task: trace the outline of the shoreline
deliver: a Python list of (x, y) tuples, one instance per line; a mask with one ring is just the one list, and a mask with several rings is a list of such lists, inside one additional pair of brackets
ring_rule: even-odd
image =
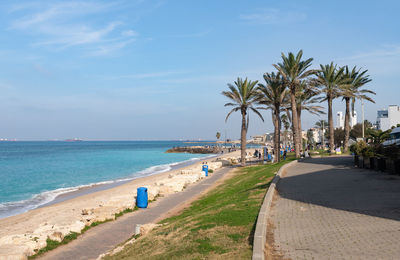
[(205, 177), (201, 170), (202, 161), (207, 161), (210, 169), (216, 170), (224, 166), (220, 160), (235, 161), (240, 157), (240, 150), (230, 153), (225, 153), (214, 157), (202, 158), (194, 162), (187, 162), (188, 165), (181, 165), (168, 171), (138, 178), (122, 183), (118, 183), (113, 187), (103, 185), (90, 189), (83, 189), (59, 197), (59, 199), (48, 205), (20, 214), (0, 219), (0, 256), (11, 255), (29, 256), (34, 254), (37, 250), (46, 246), (48, 238), (59, 241), (72, 232), (80, 233), (86, 226), (90, 226), (92, 223), (115, 219), (117, 214), (125, 210), (134, 208), (136, 204), (136, 191), (138, 187), (144, 186), (148, 188), (148, 198), (150, 202), (159, 196), (163, 197), (182, 191), (188, 186), (196, 183)]
[[(197, 158), (194, 160), (190, 159), (185, 161), (172, 163), (167, 165), (170, 165), (171, 169), (166, 171), (160, 172), (156, 172), (146, 175), (142, 175), (130, 178), (111, 180), (106, 182), (111, 182), (109, 183), (99, 182), (101, 183), (88, 184), (88, 186), (81, 187), (76, 190), (70, 191), (57, 195), (53, 200), (46, 203), (37, 207), (38, 208), (42, 208), (53, 205), (76, 198), (86, 195), (110, 189), (123, 185), (132, 181), (150, 176), (156, 176), (156, 175), (171, 171), (179, 170), (192, 165), (196, 164), (205, 159), (209, 159), (211, 160), (219, 156), (217, 155), (212, 155), (210, 156), (206, 156), (202, 158)], [(158, 166), (160, 165), (155, 165), (145, 169), (149, 169), (149, 168)]]
[[(154, 165), (133, 173), (125, 177), (121, 178), (98, 182), (96, 183), (82, 184), (77, 186), (62, 188), (42, 192), (34, 195), (30, 198), (23, 200), (0, 203), (0, 205), (14, 205), (14, 208), (8, 209), (14, 212), (9, 215), (0, 216), (0, 221), (6, 218), (16, 216), (40, 208), (56, 204), (64, 201), (96, 192), (114, 188), (127, 183), (131, 181), (145, 177), (179, 169), (198, 163), (198, 162), (209, 158), (212, 159), (218, 155), (213, 154), (200, 158), (194, 158), (183, 161), (159, 165)], [(169, 167), (169, 169), (165, 170), (143, 173), (155, 167), (161, 167), (164, 166)], [(38, 199), (38, 203), (34, 201)]]

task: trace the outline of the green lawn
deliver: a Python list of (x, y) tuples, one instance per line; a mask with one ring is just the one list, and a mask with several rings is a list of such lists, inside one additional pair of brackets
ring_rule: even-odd
[[(311, 154), (311, 158), (313, 155), (315, 156), (319, 155), (323, 157), (328, 156), (330, 156), (331, 155), (328, 150), (318, 149), (314, 149), (316, 150), (310, 150), (309, 153)], [(343, 152), (343, 148), (342, 150), (342, 155), (350, 155), (350, 152), (349, 151), (345, 153)], [(320, 154), (314, 154), (312, 153), (314, 152), (318, 152)], [(335, 155), (336, 155), (336, 153), (332, 154)]]
[(238, 169), (225, 182), (197, 200), (180, 214), (162, 221), (164, 225), (159, 227), (142, 237), (119, 253), (111, 257), (106, 257), (105, 259), (208, 259), (216, 258), (237, 259), (251, 259), (252, 253), (253, 234), (258, 213), (264, 196), (273, 176), (282, 165), (293, 160), (288, 158), (284, 163), (245, 167)]

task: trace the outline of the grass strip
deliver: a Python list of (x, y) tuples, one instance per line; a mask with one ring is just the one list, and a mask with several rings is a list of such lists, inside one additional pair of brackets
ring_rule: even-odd
[(120, 252), (112, 256), (105, 256), (106, 260), (127, 259), (210, 259), (216, 258), (237, 259), (250, 259), (252, 255), (253, 236), (259, 210), (266, 192), (274, 175), (282, 165), (295, 159), (290, 157), (285, 161), (280, 163), (245, 167), (231, 173), (232, 177), (194, 202), (180, 214), (161, 221), (164, 225), (158, 227), (145, 236), (140, 237), (135, 243), (128, 245)]

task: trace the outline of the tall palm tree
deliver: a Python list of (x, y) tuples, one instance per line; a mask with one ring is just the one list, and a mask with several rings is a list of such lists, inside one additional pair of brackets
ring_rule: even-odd
[(388, 139), (389, 139), (390, 135), (389, 135), (392, 130), (390, 129), (385, 131), (372, 129), (367, 129), (366, 133), (367, 135), (367, 142), (369, 142), (376, 146), (381, 144)]
[(315, 123), (315, 127), (316, 127), (322, 130), (328, 125), (328, 122), (325, 120), (320, 120)]
[(298, 117), (296, 103), (296, 95), (297, 89), (300, 85), (302, 80), (315, 73), (315, 71), (311, 70), (306, 70), (311, 66), (312, 58), (306, 60), (302, 60), (303, 53), (301, 49), (296, 56), (293, 53), (289, 52), (287, 57), (283, 52), (281, 55), (282, 59), (282, 63), (274, 64), (273, 65), (280, 73), (284, 79), (285, 85), (289, 88), (290, 94), (290, 99), (292, 114), (292, 124), (293, 136), (295, 147), (296, 158), (300, 158), (300, 141), (301, 135), (300, 131), (298, 127)]
[(264, 109), (270, 109), (272, 112), (272, 119), (274, 127), (274, 144), (275, 162), (280, 162), (280, 138), (281, 120), (280, 115), (282, 108), (282, 104), (284, 103), (287, 96), (287, 90), (282, 78), (280, 73), (275, 74), (274, 72), (270, 73), (267, 73), (263, 76), (266, 83), (265, 85), (260, 83), (258, 86), (258, 90), (260, 91), (260, 99), (259, 104), (266, 106)]
[(325, 96), (324, 101), (326, 100), (328, 103), (328, 114), (329, 136), (329, 148), (331, 153), (335, 152), (334, 151), (334, 128), (333, 124), (332, 103), (333, 99), (337, 98), (340, 94), (340, 90), (345, 87), (349, 83), (348, 79), (344, 75), (344, 67), (339, 68), (331, 62), (331, 64), (324, 65), (320, 64), (320, 69), (316, 75), (316, 79), (313, 80), (315, 85), (321, 87), (321, 91)]
[[(303, 81), (300, 86), (296, 95), (296, 99), (298, 119), (298, 127), (301, 134), (302, 136), (302, 125), (301, 114), (303, 110), (307, 111), (310, 113), (315, 115), (324, 114), (323, 107), (318, 105), (313, 104), (321, 102), (322, 98), (323, 97), (318, 97), (319, 91), (311, 84), (307, 81)], [(302, 137), (300, 140), (300, 147), (302, 147)]]
[(230, 115), (234, 112), (240, 111), (242, 116), (241, 137), (241, 165), (245, 167), (246, 157), (246, 136), (249, 124), (249, 117), (248, 110), (250, 110), (257, 114), (264, 122), (263, 118), (259, 111), (253, 106), (257, 104), (259, 97), (259, 93), (257, 90), (257, 86), (258, 81), (252, 81), (247, 79), (247, 77), (244, 81), (240, 78), (237, 78), (233, 85), (228, 82), (228, 87), (230, 91), (224, 91), (221, 93), (233, 102), (226, 103), (225, 106), (233, 106), (232, 110), (227, 114), (225, 121), (227, 121)]
[(288, 130), (290, 127), (289, 117), (285, 114), (284, 113), (281, 117), (281, 123), (282, 123), (285, 130), (284, 133), (284, 144), (285, 148), (287, 147), (288, 139)]
[(350, 83), (342, 89), (341, 94), (345, 101), (346, 107), (344, 127), (345, 132), (344, 145), (344, 152), (348, 152), (348, 144), (350, 136), (350, 101), (352, 101), (352, 114), (354, 114), (354, 104), (356, 99), (364, 99), (374, 103), (376, 102), (366, 95), (367, 93), (371, 94), (375, 94), (375, 92), (365, 89), (359, 89), (370, 81), (369, 75), (365, 75), (367, 72), (367, 70), (362, 71), (354, 66), (352, 70), (349, 70), (348, 65), (345, 68), (345, 77), (347, 77)]
[(315, 127), (316, 127), (321, 130), (322, 134), (321, 135), (321, 141), (323, 149), (325, 147), (324, 136), (324, 131), (326, 127), (328, 124), (329, 123), (325, 120), (320, 120), (315, 123)]

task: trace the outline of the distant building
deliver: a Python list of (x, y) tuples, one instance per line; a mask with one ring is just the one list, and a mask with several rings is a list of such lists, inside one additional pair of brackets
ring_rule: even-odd
[(357, 113), (355, 110), (353, 114), (352, 112), (350, 115), (350, 126), (351, 128), (355, 126), (357, 123)]
[(317, 143), (321, 142), (321, 140), (320, 135), (322, 131), (320, 129), (316, 128), (310, 128), (308, 131), (312, 133), (312, 137), (314, 142)]
[(264, 143), (265, 141), (265, 135), (258, 135), (256, 136), (252, 136), (252, 139), (247, 142), (260, 143)]
[(337, 112), (336, 128), (344, 128), (344, 119), (343, 112), (339, 111), (340, 112)]
[(400, 124), (400, 107), (396, 105), (389, 105), (388, 109), (378, 110), (377, 113), (377, 120), (376, 124), (378, 129), (385, 131), (398, 124)]
[[(312, 132), (312, 136), (314, 140), (315, 143), (322, 143), (323, 139), (323, 133), (327, 132), (325, 128), (323, 132), (322, 129), (316, 128), (310, 128), (308, 131)], [(324, 141), (326, 142), (327, 140), (325, 139)]]
[[(337, 119), (336, 128), (340, 128), (343, 129), (344, 127), (345, 119), (345, 115), (342, 114), (344, 113), (340, 111), (338, 112), (337, 113)], [(357, 113), (355, 110), (354, 113), (350, 113), (350, 119), (349, 124), (351, 128), (358, 123), (357, 122)]]
[(274, 134), (272, 133), (265, 133), (264, 138), (265, 142), (269, 142), (273, 141)]
[(398, 128), (394, 128), (389, 135), (390, 136), (389, 139), (384, 142), (383, 143), (384, 146), (389, 145), (394, 145), (392, 144), (399, 145), (400, 147), (400, 127), (396, 127)]

